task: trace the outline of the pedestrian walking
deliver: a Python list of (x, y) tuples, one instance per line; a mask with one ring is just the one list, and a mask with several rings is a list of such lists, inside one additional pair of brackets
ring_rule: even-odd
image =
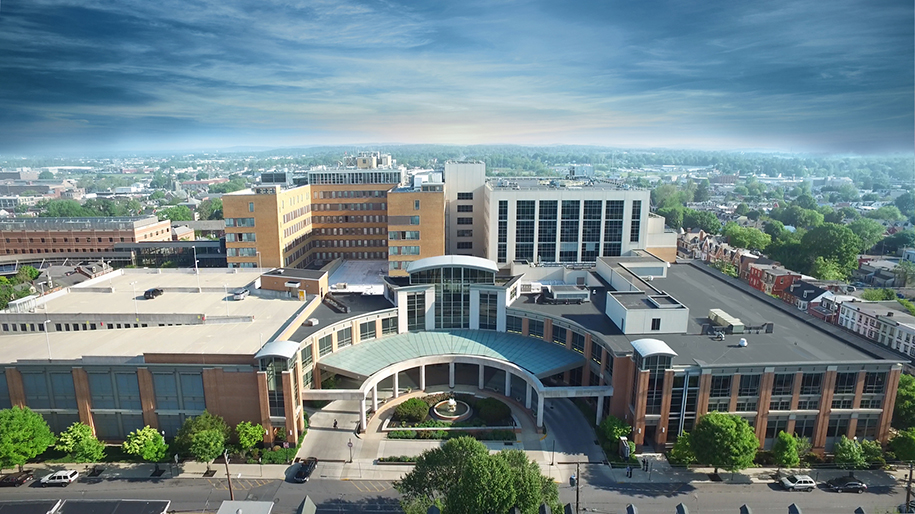
[(627, 478), (632, 478), (632, 470), (631, 465), (627, 465), (627, 467), (626, 474)]

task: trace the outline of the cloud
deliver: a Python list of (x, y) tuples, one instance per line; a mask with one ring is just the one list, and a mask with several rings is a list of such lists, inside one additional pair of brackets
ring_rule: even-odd
[(651, 146), (751, 147), (832, 151), (913, 150), (913, 129), (913, 5), (899, 2), (794, 0), (765, 3), (701, 2), (624, 3), (515, 0), (503, 2), (287, 1), (164, 1), (37, 0), (1, 6), (0, 26), (0, 152), (49, 148), (50, 142), (91, 149), (153, 148), (177, 142), (210, 141), (218, 145), (340, 143), (376, 141), (479, 143), (550, 143), (635, 144)]

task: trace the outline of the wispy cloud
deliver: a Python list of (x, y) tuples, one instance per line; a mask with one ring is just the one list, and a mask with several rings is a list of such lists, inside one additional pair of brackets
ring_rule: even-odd
[(564, 2), (523, 0), (453, 2), (225, 0), (176, 1), (35, 0), (3, 3), (0, 21), (0, 152), (63, 148), (154, 148), (201, 145), (347, 143), (366, 141), (482, 143), (490, 142), (770, 148), (833, 151), (913, 150), (915, 113), (913, 5), (897, 1), (801, 0), (745, 4), (730, 2)]

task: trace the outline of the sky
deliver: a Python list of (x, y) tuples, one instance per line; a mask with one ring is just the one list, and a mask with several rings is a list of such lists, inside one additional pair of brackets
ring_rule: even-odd
[(175, 0), (1, 0), (0, 5), (0, 153), (37, 153), (400, 143), (549, 145), (558, 144), (865, 154), (914, 151), (915, 139), (915, 6), (911, 0), (633, 1), (504, 0), (417, 1)]

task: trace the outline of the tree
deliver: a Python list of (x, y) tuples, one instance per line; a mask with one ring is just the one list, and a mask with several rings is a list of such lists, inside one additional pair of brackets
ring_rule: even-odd
[(23, 282), (28, 281), (32, 281), (36, 279), (41, 275), (41, 271), (29, 265), (24, 265), (26, 266), (21, 266), (17, 274), (18, 277), (22, 273)]
[(886, 288), (879, 289), (867, 289), (862, 292), (861, 298), (867, 301), (884, 301), (896, 299), (896, 294), (892, 289)]
[(888, 446), (889, 450), (893, 452), (898, 460), (905, 461), (911, 461), (915, 460), (915, 428), (910, 428), (905, 430), (900, 431), (889, 441)]
[(911, 247), (915, 246), (915, 230), (904, 230), (896, 233), (884, 239), (881, 243), (881, 251), (884, 252), (893, 254), (897, 253), (900, 248), (907, 247)]
[(756, 221), (760, 218), (761, 214), (762, 213), (758, 210), (751, 210), (753, 211), (749, 211), (746, 215), (748, 219), (752, 221)]
[(73, 424), (60, 434), (55, 445), (55, 449), (67, 453), (76, 463), (91, 462), (101, 462), (105, 456), (105, 445), (96, 438), (92, 431), (91, 426), (78, 422)]
[(690, 228), (698, 228), (710, 234), (716, 234), (721, 228), (721, 224), (717, 217), (714, 213), (707, 211), (698, 211), (691, 209), (687, 209), (684, 214), (683, 226)]
[(809, 210), (817, 208), (817, 202), (815, 198), (809, 194), (802, 194), (796, 198), (793, 204), (796, 205), (802, 209), (807, 209)]
[(178, 431), (174, 441), (177, 447), (182, 451), (189, 451), (192, 443), (194, 434), (208, 430), (218, 430), (223, 436), (224, 441), (229, 439), (231, 434), (230, 429), (222, 417), (213, 415), (206, 410), (201, 415), (191, 418), (187, 418)]
[(867, 212), (865, 216), (869, 218), (882, 220), (893, 221), (901, 220), (905, 218), (900, 211), (901, 210), (894, 205), (885, 205), (875, 210)]
[(253, 424), (247, 421), (242, 421), (236, 425), (235, 430), (239, 442), (239, 446), (246, 452), (263, 441), (265, 432), (263, 426), (259, 424)]
[(210, 220), (219, 220), (223, 219), (223, 204), (221, 199), (207, 199), (200, 203), (197, 208), (197, 211), (201, 219)]
[(147, 425), (143, 428), (130, 433), (122, 446), (125, 453), (139, 457), (148, 462), (159, 463), (165, 458), (168, 448), (163, 436), (155, 429)]
[(771, 219), (766, 222), (764, 229), (764, 232), (769, 235), (773, 239), (778, 238), (785, 229), (784, 224), (777, 220)]
[(747, 215), (750, 211), (749, 206), (745, 203), (739, 203), (735, 210), (735, 213), (742, 216)]
[(193, 221), (194, 217), (192, 212), (187, 206), (173, 206), (159, 211), (158, 214), (160, 221), (166, 220), (175, 221)]
[(809, 231), (801, 239), (802, 246), (807, 252), (808, 267), (819, 257), (833, 261), (838, 265), (842, 273), (847, 277), (857, 266), (858, 250), (861, 246), (861, 240), (846, 226), (835, 224), (824, 224)]
[(50, 429), (42, 416), (26, 407), (15, 406), (9, 409), (0, 410), (0, 469), (16, 466), (20, 467), (28, 461), (43, 452), (54, 443), (54, 437)]
[(737, 268), (731, 263), (725, 260), (718, 260), (709, 263), (709, 267), (716, 269), (727, 275), (735, 278), (739, 278), (739, 272)]
[(722, 230), (722, 235), (727, 236), (729, 245), (739, 248), (764, 250), (771, 242), (771, 236), (755, 228), (749, 227), (742, 227), (736, 223), (732, 222), (728, 222)]
[(901, 374), (898, 385), (892, 423), (893, 427), (901, 430), (905, 430), (915, 428), (915, 377), (907, 374)]
[(896, 198), (894, 204), (900, 211), (905, 216), (914, 222), (915, 212), (915, 195), (913, 195), (913, 191), (907, 191)]
[(462, 437), (449, 440), (440, 448), (425, 451), (418, 458), (413, 470), (394, 485), (403, 496), (402, 505), (406, 512), (424, 512), (431, 504), (443, 504), (445, 513), (505, 512), (516, 504), (526, 513), (533, 513), (541, 503), (547, 503), (558, 513), (558, 490), (553, 480), (541, 474), (538, 466), (519, 451), (510, 450), (491, 455), (483, 444), (469, 437)]
[(817, 256), (811, 268), (811, 274), (815, 277), (821, 280), (844, 280), (847, 276), (836, 262), (831, 260), (827, 260), (820, 256)]
[(91, 213), (87, 213), (76, 200), (50, 200), (44, 205), (44, 209), (39, 216), (46, 217), (80, 217), (91, 216)]
[(788, 468), (796, 467), (800, 462), (800, 458), (798, 452), (798, 444), (794, 435), (788, 434), (783, 431), (780, 431), (773, 446), (772, 453), (779, 468), (783, 467)]
[(705, 202), (710, 199), (709, 184), (708, 179), (703, 179), (698, 185), (694, 193), (693, 201), (698, 202)]
[(225, 448), (225, 438), (222, 432), (216, 429), (209, 429), (194, 433), (189, 450), (196, 460), (206, 462), (208, 471), (210, 468), (210, 462), (220, 455)]
[(691, 447), (690, 434), (685, 432), (677, 438), (669, 454), (669, 458), (674, 464), (686, 466), (696, 461), (696, 457)]
[(664, 207), (656, 211), (657, 214), (665, 218), (665, 223), (669, 228), (678, 229), (682, 227), (683, 223), (684, 208), (678, 205), (674, 206)]
[(623, 420), (612, 415), (609, 415), (600, 422), (599, 428), (600, 432), (606, 440), (614, 444), (618, 442), (620, 437), (628, 436), (632, 432), (632, 427)]
[(915, 280), (915, 263), (909, 261), (901, 260), (893, 271), (896, 277), (896, 287), (906, 287)]
[(835, 443), (834, 450), (834, 461), (837, 466), (844, 468), (858, 469), (866, 467), (867, 464), (861, 444), (856, 440), (849, 439), (843, 435), (838, 442)]
[(160, 190), (155, 190), (149, 197), (150, 200), (155, 200), (164, 199), (166, 196), (165, 192)]
[(54, 173), (51, 172), (47, 170), (45, 170), (40, 173), (39, 172), (38, 179), (41, 180), (53, 180), (55, 177)]
[(741, 417), (715, 411), (702, 416), (690, 434), (690, 445), (696, 457), (698, 462), (715, 467), (716, 474), (719, 467), (732, 472), (744, 469), (752, 465), (759, 446), (759, 442), (752, 427)]
[(884, 226), (874, 220), (867, 218), (859, 218), (846, 225), (854, 234), (858, 236), (861, 241), (859, 251), (863, 253), (871, 248), (882, 239), (886, 230)]

